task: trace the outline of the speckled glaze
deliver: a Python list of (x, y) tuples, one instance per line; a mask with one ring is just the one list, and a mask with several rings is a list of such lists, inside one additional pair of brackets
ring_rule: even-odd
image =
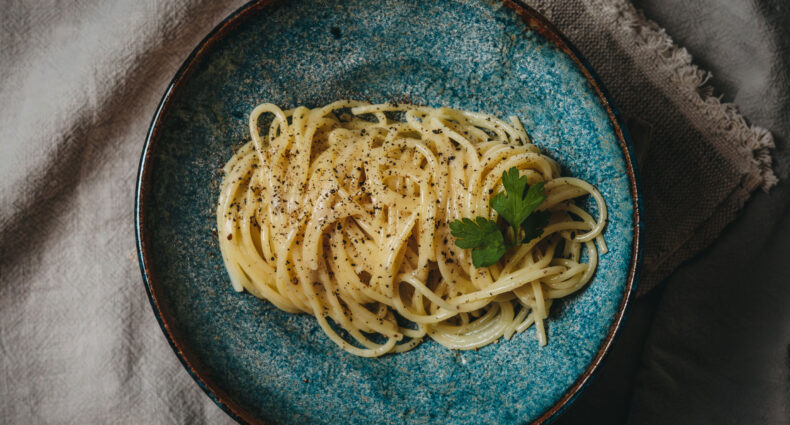
[[(141, 267), (154, 311), (170, 343), (189, 372), (218, 404), (241, 422), (294, 424), (317, 423), (391, 424), (414, 423), (492, 424), (539, 423), (551, 420), (580, 392), (606, 353), (620, 325), (635, 285), (641, 228), (636, 176), (627, 142), (607, 95), (578, 53), (540, 15), (520, 4), (472, 1), (341, 0), (313, 2), (262, 2), (245, 6), (217, 27), (194, 51), (174, 79), (155, 115), (141, 161), (135, 216)], [(502, 117), (517, 115), (540, 148), (561, 163), (566, 173), (594, 183), (606, 199), (610, 217), (605, 233), (610, 252), (602, 257), (595, 278), (583, 291), (553, 305), (548, 324), (548, 346), (539, 348), (533, 328), (511, 340), (472, 351), (450, 351), (429, 340), (410, 352), (374, 359), (358, 358), (339, 349), (325, 336), (311, 316), (287, 314), (250, 295), (232, 291), (212, 230), (215, 222), (213, 211), (221, 175), (217, 172), (237, 148), (248, 140), (246, 117), (262, 101), (289, 107), (301, 105), (316, 107), (344, 97), (379, 102), (407, 99), (414, 103), (489, 112)]]

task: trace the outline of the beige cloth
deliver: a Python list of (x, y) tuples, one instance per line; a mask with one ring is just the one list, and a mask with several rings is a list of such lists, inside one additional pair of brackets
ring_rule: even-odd
[[(231, 423), (230, 419), (205, 396), (182, 368), (159, 329), (147, 301), (135, 256), (132, 207), (139, 156), (150, 120), (167, 83), (194, 46), (216, 24), (243, 3), (239, 1), (86, 1), (67, 4), (52, 0), (5, 3), (0, 17), (0, 148), (0, 421), (4, 423)], [(673, 46), (661, 30), (641, 19), (624, 0), (535, 0), (535, 5), (557, 24), (593, 64), (631, 127), (642, 172), (646, 228), (641, 293), (655, 285), (680, 263), (710, 243), (737, 212), (755, 188), (770, 187), (774, 180), (767, 151), (772, 139), (764, 130), (748, 127), (734, 109), (708, 96), (705, 73), (691, 66), (689, 55)]]

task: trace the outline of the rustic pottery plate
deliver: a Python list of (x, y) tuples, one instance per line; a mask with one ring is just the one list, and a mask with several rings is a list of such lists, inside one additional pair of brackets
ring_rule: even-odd
[[(586, 385), (613, 343), (635, 288), (641, 228), (636, 172), (627, 138), (610, 99), (585, 60), (541, 15), (520, 3), (465, 0), (325, 0), (250, 3), (225, 20), (200, 43), (175, 76), (156, 113), (142, 154), (135, 210), (140, 264), (153, 309), (165, 334), (184, 366), (211, 398), (240, 422), (277, 424), (542, 423), (554, 418)], [(246, 119), (259, 102), (316, 107), (344, 97), (379, 102), (402, 100), (520, 117), (535, 143), (565, 167), (565, 173), (585, 179), (599, 188), (611, 214), (604, 234), (611, 251), (602, 257), (595, 278), (584, 290), (552, 306), (548, 326), (548, 346), (538, 346), (533, 328), (511, 340), (472, 351), (450, 351), (429, 340), (411, 352), (374, 359), (356, 357), (339, 349), (323, 334), (312, 316), (287, 314), (249, 294), (232, 291), (212, 230), (221, 168), (237, 147), (249, 140)]]

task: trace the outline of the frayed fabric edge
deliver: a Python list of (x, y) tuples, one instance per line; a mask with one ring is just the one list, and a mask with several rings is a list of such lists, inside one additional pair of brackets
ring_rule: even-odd
[(760, 180), (756, 186), (766, 191), (777, 184), (778, 179), (773, 170), (770, 150), (775, 147), (773, 136), (767, 129), (754, 125), (749, 125), (733, 103), (723, 102), (720, 97), (714, 96), (712, 87), (708, 84), (712, 74), (694, 65), (691, 54), (684, 48), (677, 46), (669, 35), (656, 23), (648, 19), (629, 2), (621, 0), (591, 0), (591, 6), (614, 18), (619, 25), (631, 35), (637, 46), (654, 55), (657, 64), (664, 68), (690, 101), (717, 126), (719, 131), (738, 142), (737, 149), (748, 159), (753, 170), (759, 174)]

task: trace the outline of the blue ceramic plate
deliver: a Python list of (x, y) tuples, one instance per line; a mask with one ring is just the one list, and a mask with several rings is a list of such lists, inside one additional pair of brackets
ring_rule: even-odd
[[(189, 372), (214, 400), (240, 422), (296, 424), (313, 423), (395, 424), (406, 423), (542, 423), (556, 416), (581, 390), (606, 354), (620, 326), (635, 285), (640, 227), (636, 177), (628, 144), (613, 106), (585, 61), (543, 17), (519, 3), (482, 1), (380, 0), (251, 3), (224, 21), (198, 46), (173, 79), (154, 118), (141, 160), (136, 209), (140, 261), (153, 309), (169, 341)], [(212, 229), (220, 179), (219, 169), (248, 138), (246, 120), (253, 107), (264, 101), (287, 107), (302, 105), (314, 107), (345, 97), (380, 102), (407, 99), (415, 103), (519, 116), (536, 144), (565, 167), (565, 173), (588, 180), (601, 190), (611, 214), (605, 234), (611, 252), (601, 257), (595, 279), (581, 292), (552, 306), (548, 327), (549, 345), (539, 348), (533, 328), (515, 338), (474, 351), (450, 351), (429, 340), (410, 352), (376, 359), (358, 358), (339, 349), (322, 333), (312, 316), (287, 314), (248, 294), (232, 291)]]

